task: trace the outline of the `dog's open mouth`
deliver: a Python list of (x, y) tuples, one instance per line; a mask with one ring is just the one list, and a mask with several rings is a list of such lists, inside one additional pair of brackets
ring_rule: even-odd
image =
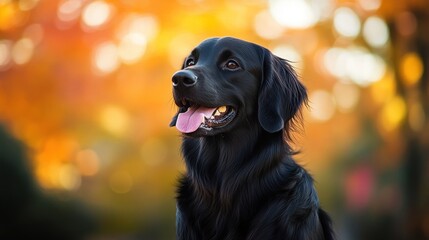
[(229, 124), (233, 120), (236, 115), (236, 112), (234, 108), (229, 106), (223, 106), (212, 108), (201, 106), (195, 105), (191, 105), (187, 107), (186, 112), (179, 113), (176, 124), (176, 128), (183, 133), (191, 133), (195, 131), (200, 128), (207, 130), (211, 130), (214, 128), (220, 128), (225, 126)]

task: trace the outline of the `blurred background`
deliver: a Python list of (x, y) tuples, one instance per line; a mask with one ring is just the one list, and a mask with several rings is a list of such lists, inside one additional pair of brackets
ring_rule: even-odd
[(234, 36), (266, 46), (276, 54), (292, 61), (309, 91), (310, 108), (304, 111), (304, 131), (296, 135), (296, 147), (302, 152), (296, 159), (314, 175), (322, 206), (334, 217), (336, 230), (342, 239), (429, 239), (429, 1), (423, 0), (178, 0), (160, 1), (138, 0), (64, 0), (60, 1), (18, 0), (0, 0), (0, 239), (174, 239), (175, 225), (175, 181), (184, 169), (180, 154), (180, 138), (177, 130), (167, 127), (176, 110), (171, 97), (171, 77), (191, 49), (201, 41), (211, 36)]

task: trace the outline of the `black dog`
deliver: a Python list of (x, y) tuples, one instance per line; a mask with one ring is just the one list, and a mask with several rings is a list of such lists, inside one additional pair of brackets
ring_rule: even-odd
[(300, 115), (300, 109), (307, 99), (306, 89), (298, 80), (295, 72), (286, 61), (274, 55), (268, 50), (255, 44), (237, 39), (228, 37), (207, 39), (195, 48), (185, 60), (181, 70), (175, 73), (172, 79), (174, 100), (179, 109), (171, 124), (183, 133), (182, 151), (188, 171), (180, 180), (177, 196), (177, 239), (205, 240), (209, 239), (236, 240), (309, 239), (334, 239), (329, 216), (320, 208), (317, 194), (311, 176), (292, 159), (293, 151), (286, 141), (290, 141), (290, 133)]

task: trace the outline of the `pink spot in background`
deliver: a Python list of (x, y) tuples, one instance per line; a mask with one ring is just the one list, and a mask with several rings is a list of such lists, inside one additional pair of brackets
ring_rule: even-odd
[(370, 166), (359, 166), (352, 170), (348, 174), (345, 179), (344, 188), (345, 186), (344, 193), (345, 191), (346, 202), (349, 209), (359, 210), (365, 208), (368, 204), (373, 194), (374, 188), (374, 173)]

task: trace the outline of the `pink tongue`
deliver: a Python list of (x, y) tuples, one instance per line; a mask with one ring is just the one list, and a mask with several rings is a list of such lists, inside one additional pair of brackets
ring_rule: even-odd
[(209, 118), (213, 113), (216, 109), (217, 108), (211, 108), (199, 107), (197, 108), (193, 107), (189, 107), (187, 111), (178, 115), (177, 121), (176, 123), (176, 127), (180, 132), (185, 133), (190, 133), (196, 131), (199, 127), (204, 121), (204, 117), (205, 117)]

